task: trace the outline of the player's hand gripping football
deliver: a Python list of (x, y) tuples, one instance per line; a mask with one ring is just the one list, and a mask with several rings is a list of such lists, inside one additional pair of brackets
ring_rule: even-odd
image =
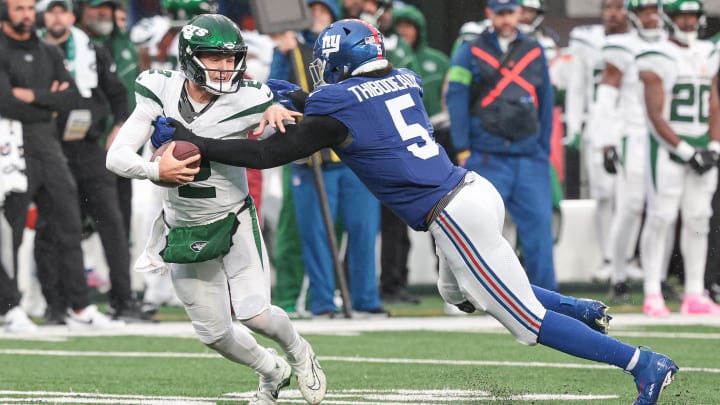
[(174, 183), (184, 185), (193, 181), (195, 176), (199, 171), (199, 167), (192, 168), (186, 167), (189, 165), (197, 161), (201, 158), (201, 155), (192, 156), (184, 160), (178, 160), (172, 155), (175, 148), (175, 142), (172, 142), (162, 155), (159, 161), (159, 176), (161, 182)]

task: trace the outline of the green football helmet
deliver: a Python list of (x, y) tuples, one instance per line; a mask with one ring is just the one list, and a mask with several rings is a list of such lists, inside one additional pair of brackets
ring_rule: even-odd
[[(182, 29), (179, 35), (179, 58), (181, 70), (187, 78), (214, 94), (235, 93), (243, 83), (243, 75), (246, 69), (246, 59), (247, 49), (240, 30), (235, 23), (225, 16), (217, 14), (203, 14), (192, 19)], [(223, 82), (214, 82), (210, 80), (209, 69), (202, 63), (198, 56), (200, 52), (206, 53), (211, 52), (235, 56), (234, 70), (223, 70), (231, 74), (229, 86)]]
[(162, 5), (175, 26), (181, 26), (186, 24), (191, 19), (199, 15), (206, 14), (212, 14), (217, 12), (218, 8), (217, 4), (215, 0), (163, 0)]
[[(628, 0), (626, 3), (626, 7), (628, 11), (628, 19), (641, 37), (649, 41), (655, 41), (661, 39), (665, 33), (667, 27), (662, 15), (662, 0)], [(639, 10), (650, 7), (657, 8), (658, 26), (654, 28), (648, 28), (643, 25), (638, 16)]]
[[(707, 24), (703, 2), (702, 0), (663, 0), (663, 9), (664, 15), (668, 24), (671, 28), (671, 34), (674, 39), (683, 44), (690, 44), (698, 38), (700, 30), (704, 29)], [(681, 14), (695, 14), (698, 18), (698, 23), (693, 31), (682, 31), (673, 20), (674, 17)]]
[(537, 16), (530, 22), (526, 24), (521, 24), (521, 27), (519, 27), (523, 32), (530, 33), (534, 32), (537, 29), (544, 19), (544, 14), (546, 10), (545, 4), (545, 0), (519, 0), (518, 4), (522, 7), (532, 9), (537, 11)]

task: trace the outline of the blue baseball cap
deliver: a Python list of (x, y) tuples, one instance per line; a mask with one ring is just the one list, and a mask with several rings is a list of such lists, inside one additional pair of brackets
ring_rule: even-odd
[(520, 5), (518, 0), (488, 0), (487, 6), (491, 9), (493, 13), (498, 13), (509, 10), (514, 11), (519, 9)]

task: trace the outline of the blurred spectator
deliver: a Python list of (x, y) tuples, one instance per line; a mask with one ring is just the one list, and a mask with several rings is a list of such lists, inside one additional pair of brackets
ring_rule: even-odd
[(52, 259), (62, 284), (65, 302), (70, 307), (66, 313), (60, 314), (71, 328), (102, 329), (117, 325), (102, 314), (90, 302), (85, 276), (81, 246), (81, 223), (77, 187), (62, 150), (54, 117), (59, 113), (67, 113), (78, 106), (80, 95), (71, 75), (66, 69), (61, 51), (55, 46), (40, 40), (34, 31), (36, 13), (34, 0), (6, 0), (7, 9), (0, 36), (0, 95), (0, 115), (5, 118), (22, 122), (24, 153), (28, 186), (25, 193), (12, 192), (8, 195), (5, 202), (5, 215), (13, 230), (14, 267), (17, 267), (17, 253), (21, 242), (29, 204), (34, 201), (47, 226), (36, 236), (47, 241), (57, 249), (57, 253)]
[(553, 95), (546, 61), (542, 49), (535, 40), (518, 30), (520, 7), (517, 0), (490, 0), (486, 12), (493, 25), (471, 43), (463, 42), (453, 58), (449, 74), (450, 80), (446, 99), (450, 115), (453, 142), (458, 154), (459, 164), (477, 172), (491, 182), (498, 190), (517, 227), (525, 259), (525, 268), (532, 284), (550, 290), (557, 290), (553, 259), (552, 216), (549, 152), (552, 123)]
[[(127, 91), (117, 74), (117, 69), (108, 51), (101, 46), (95, 45), (81, 29), (73, 26), (75, 19), (70, 0), (50, 0), (44, 14), (45, 28), (42, 32), (44, 39), (58, 46), (63, 50), (66, 62), (74, 79), (81, 97), (78, 108), (58, 116), (58, 130), (62, 135), (62, 147), (77, 186), (80, 198), (81, 214), (91, 218), (93, 228), (99, 233), (110, 272), (109, 313), (114, 319), (135, 320), (140, 319), (139, 307), (133, 298), (130, 283), (130, 271), (128, 237), (123, 224), (123, 216), (119, 204), (116, 176), (105, 169), (106, 149), (100, 144), (110, 116), (115, 123), (124, 122), (128, 116)], [(38, 275), (47, 298), (50, 289), (62, 290), (62, 281), (56, 278), (57, 272), (53, 270), (58, 248), (42, 236), (49, 225), (47, 218), (40, 216), (36, 225), (37, 233), (35, 251)], [(47, 299), (53, 313), (60, 313), (65, 307), (63, 300)], [(112, 132), (120, 129), (116, 124)]]
[[(317, 316), (333, 317), (337, 309), (334, 299), (336, 287), (334, 267), (314, 175), (311, 158), (307, 162), (290, 164), (290, 179), (292, 198), (285, 188), (281, 220), (282, 229), (278, 229), (278, 281), (275, 298), (288, 308), (295, 306), (302, 283), (302, 267), (298, 267), (292, 214), (291, 210), (294, 203), (297, 227), (301, 241), (303, 263), (309, 279), (310, 311)], [(333, 218), (339, 218), (348, 236), (346, 263), (352, 306), (360, 316), (389, 316), (382, 308), (377, 287), (375, 259), (375, 245), (379, 224), (379, 203), (348, 167), (329, 149), (325, 149), (312, 157), (319, 158), (329, 206)], [(311, 90), (308, 66), (312, 60), (312, 48), (319, 33), (328, 25), (338, 18), (337, 4), (331, 0), (308, 0), (314, 22), (311, 28), (297, 35), (293, 32), (287, 32), (274, 36), (277, 44), (270, 78), (290, 80), (306, 90)], [(282, 251), (287, 255), (281, 258)]]
[(352, 18), (360, 18), (361, 14), (363, 11), (364, 3), (368, 0), (342, 0), (342, 13), (340, 17), (345, 19)]

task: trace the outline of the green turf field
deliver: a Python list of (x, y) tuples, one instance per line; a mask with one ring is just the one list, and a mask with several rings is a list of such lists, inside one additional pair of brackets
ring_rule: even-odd
[[(438, 312), (438, 301), (427, 297), (420, 307), (403, 306), (391, 307), (396, 318), (382, 321), (302, 320), (295, 323), (313, 345), (328, 376), (329, 388), (325, 404), (472, 404), (489, 403), (514, 404), (631, 404), (636, 396), (632, 377), (615, 368), (576, 359), (543, 347), (524, 347), (495, 325), (468, 332), (453, 329), (494, 323), (482, 315), (456, 318), (428, 316)], [(164, 310), (161, 324), (133, 326), (131, 336), (79, 336), (67, 333), (62, 327), (44, 327), (47, 333), (20, 339), (0, 333), (0, 404), (36, 403), (109, 404), (245, 404), (257, 387), (257, 376), (248, 369), (221, 358), (194, 339), (189, 325), (180, 311)], [(660, 404), (719, 404), (718, 383), (720, 379), (720, 322), (711, 322), (704, 326), (649, 323), (637, 315), (619, 314), (612, 334), (633, 345), (647, 345), (672, 357), (682, 369), (661, 399)], [(281, 393), (279, 403), (304, 403), (295, 382)], [(143, 328), (148, 328), (148, 334), (169, 336), (144, 336)], [(272, 346), (271, 342), (260, 338), (261, 343)], [(400, 316), (404, 310), (414, 317)], [(677, 317), (678, 323), (688, 323)]]

